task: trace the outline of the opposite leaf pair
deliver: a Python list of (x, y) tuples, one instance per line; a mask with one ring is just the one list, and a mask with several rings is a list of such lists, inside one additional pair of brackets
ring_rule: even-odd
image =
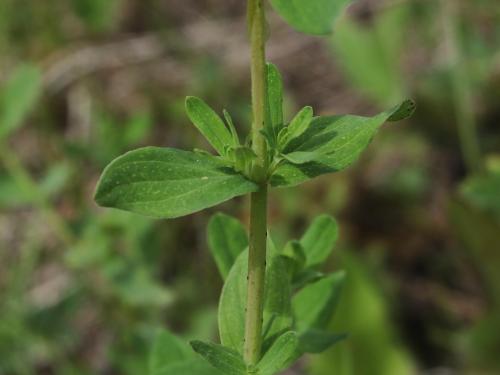
[[(206, 152), (191, 152), (168, 148), (148, 147), (132, 151), (114, 160), (104, 171), (96, 190), (95, 199), (99, 205), (116, 208), (158, 218), (172, 218), (189, 214), (218, 204), (234, 197), (257, 191), (260, 187), (251, 180), (250, 172), (255, 155), (249, 145), (242, 145), (230, 116), (225, 111), (227, 124), (201, 99), (190, 97), (185, 101), (188, 116), (220, 156), (216, 157)], [(299, 184), (322, 174), (340, 171), (356, 160), (385, 121), (398, 121), (411, 115), (415, 107), (413, 102), (408, 100), (390, 110), (373, 117), (346, 115), (319, 117), (313, 118), (312, 108), (306, 107), (295, 116), (290, 123), (285, 123), (283, 113), (283, 86), (280, 74), (274, 65), (268, 64), (268, 114), (263, 134), (268, 142), (269, 158), (268, 183), (275, 187), (285, 187)]]
[[(337, 238), (337, 224), (331, 217), (324, 215), (317, 218), (299, 241), (291, 241), (279, 252), (271, 241), (268, 248), (264, 310), (263, 353), (262, 358), (256, 366), (248, 369), (242, 357), (244, 340), (245, 322), (246, 280), (248, 265), (248, 240), (244, 229), (239, 221), (223, 214), (216, 214), (210, 221), (208, 229), (208, 240), (211, 252), (222, 276), (225, 281), (219, 305), (219, 331), (222, 345), (197, 341), (192, 343), (193, 349), (224, 374), (241, 374), (254, 373), (262, 375), (273, 375), (286, 368), (304, 353), (320, 353), (346, 336), (331, 334), (325, 330), (338, 302), (345, 274), (341, 272), (326, 275), (318, 271), (317, 267), (327, 259)], [(294, 252), (289, 251), (291, 247), (296, 248)]]

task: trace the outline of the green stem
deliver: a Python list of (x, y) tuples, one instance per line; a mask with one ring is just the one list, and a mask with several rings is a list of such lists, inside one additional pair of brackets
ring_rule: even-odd
[(69, 246), (75, 242), (75, 239), (65, 223), (47, 200), (43, 192), (39, 188), (36, 183), (28, 173), (16, 155), (10, 150), (5, 142), (0, 142), (0, 159), (9, 174), (10, 174), (21, 190), (23, 190), (30, 199), (33, 204), (42, 214), (45, 218), (46, 222), (50, 225), (53, 231), (66, 246)]
[(244, 359), (248, 365), (256, 365), (261, 357), (264, 296), (266, 261), (267, 221), (267, 191), (266, 170), (268, 166), (267, 149), (264, 137), (260, 134), (260, 130), (264, 128), (267, 85), (266, 75), (265, 43), (266, 39), (264, 0), (248, 0), (248, 18), (251, 48), (252, 105), (253, 112), (252, 139), (253, 148), (258, 158), (253, 168), (253, 178), (260, 183), (260, 191), (251, 194), (250, 212), (250, 233), (248, 267), (247, 302), (246, 309)]
[(468, 72), (466, 68), (457, 33), (457, 26), (456, 22), (460, 19), (459, 9), (457, 7), (456, 0), (443, 0), (443, 18), (445, 30), (445, 39), (448, 45), (449, 53), (449, 60), (451, 67), (452, 96), (454, 104), (461, 150), (467, 168), (469, 173), (480, 172), (482, 168), (481, 158), (481, 154), (477, 132), (477, 126), (474, 113), (473, 100)]

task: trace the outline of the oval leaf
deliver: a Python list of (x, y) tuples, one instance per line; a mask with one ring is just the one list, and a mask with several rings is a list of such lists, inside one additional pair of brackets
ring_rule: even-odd
[(216, 158), (209, 155), (167, 148), (147, 147), (126, 153), (113, 161), (104, 171), (96, 189), (95, 200), (101, 206), (121, 209), (148, 216), (160, 218), (173, 218), (189, 214), (218, 204), (234, 197), (258, 190), (258, 186), (222, 163)]
[(245, 249), (248, 245), (248, 238), (245, 229), (239, 220), (222, 213), (217, 213), (210, 219), (207, 230), (209, 247), (221, 275), (224, 281), (237, 258)]
[(271, 0), (272, 6), (291, 26), (297, 30), (307, 34), (319, 35), (323, 35), (331, 33), (336, 19), (350, 2), (350, 0)]
[(306, 256), (306, 267), (310, 267), (318, 265), (325, 261), (329, 256), (338, 237), (338, 227), (334, 218), (328, 215), (319, 215), (312, 223), (302, 237), (300, 241)]
[(329, 322), (338, 303), (345, 277), (345, 271), (339, 271), (328, 276), (312, 284), (307, 285), (294, 296), (292, 300), (292, 305), (294, 314), (296, 321), (296, 328), (301, 333), (313, 329), (325, 329)]

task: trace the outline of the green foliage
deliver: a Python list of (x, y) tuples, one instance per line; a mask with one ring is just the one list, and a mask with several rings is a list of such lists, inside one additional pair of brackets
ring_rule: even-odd
[(294, 186), (322, 174), (337, 172), (345, 168), (355, 161), (370, 142), (380, 127), (387, 121), (398, 121), (407, 117), (413, 113), (415, 106), (412, 101), (406, 101), (392, 109), (381, 113), (373, 117), (365, 117), (350, 115), (343, 115), (323, 117), (318, 117), (313, 120), (306, 131), (301, 136), (291, 139), (283, 151), (285, 155), (300, 152), (307, 152), (312, 157), (307, 163), (294, 163), (288, 160), (280, 162), (270, 177), (270, 185), (278, 187)]
[(404, 95), (405, 89), (403, 82), (404, 77), (401, 67), (401, 60), (407, 40), (406, 27), (408, 20), (408, 7), (402, 4), (382, 12), (375, 12), (371, 21), (368, 25), (359, 23), (347, 17), (337, 24), (336, 31), (332, 37), (332, 45), (335, 56), (346, 75), (354, 85), (371, 98), (382, 105), (393, 103)]
[(332, 33), (334, 22), (339, 15), (350, 2), (350, 0), (270, 0), (273, 7), (289, 24), (297, 30), (308, 34), (321, 35)]
[(207, 154), (183, 151), (166, 148), (145, 147), (128, 153), (118, 158), (106, 168), (97, 187), (95, 197), (97, 203), (105, 207), (113, 207), (153, 217), (171, 218), (185, 215), (217, 204), (236, 196), (248, 193), (257, 190), (257, 186), (226, 166), (223, 162)]
[(205, 102), (198, 98), (192, 97), (188, 97), (186, 100), (186, 111), (189, 117), (192, 122), (204, 136), (213, 147), (221, 156), (226, 156), (228, 146), (237, 146), (233, 144), (233, 136), (222, 120)]
[(0, 95), (0, 140), (5, 138), (22, 125), (25, 117), (35, 104), (41, 92), (41, 75), (39, 71), (36, 67), (29, 65), (22, 65), (15, 70), (2, 88)]
[(222, 374), (229, 375), (246, 375), (246, 366), (242, 357), (238, 352), (223, 346), (211, 343), (207, 343), (200, 341), (192, 341), (191, 344), (193, 350), (202, 356), (215, 368), (219, 370)]
[(289, 331), (278, 337), (268, 351), (264, 355), (257, 366), (258, 375), (271, 375), (276, 374), (288, 367), (296, 358), (299, 343), (296, 332)]
[[(276, 66), (267, 64), (258, 56), (264, 49), (264, 16), (258, 2), (250, 1), (248, 14), (251, 33), (254, 70), (263, 73), (253, 81), (253, 94), (267, 97), (254, 110), (255, 118), (264, 123), (253, 127), (252, 135), (243, 145), (228, 111), (223, 111), (225, 121), (200, 98), (187, 97), (185, 107), (188, 117), (219, 155), (215, 156), (203, 150), (191, 152), (168, 148), (148, 147), (129, 152), (113, 161), (105, 170), (96, 189), (95, 199), (100, 206), (112, 207), (158, 218), (172, 218), (190, 214), (244, 194), (253, 193), (252, 223), (260, 219), (265, 223), (267, 190), (262, 186), (281, 187), (297, 185), (322, 174), (340, 171), (356, 160), (384, 122), (401, 120), (411, 115), (416, 105), (408, 100), (390, 110), (373, 117), (346, 115), (314, 117), (313, 107), (306, 106), (287, 123), (283, 118), (283, 81)], [(273, 375), (291, 366), (302, 354), (322, 352), (346, 336), (327, 332), (326, 328), (337, 306), (345, 275), (343, 271), (325, 275), (317, 270), (328, 257), (337, 239), (338, 231), (335, 219), (325, 215), (318, 217), (300, 240), (292, 240), (282, 249), (277, 249), (270, 239), (266, 251), (260, 247), (265, 241), (265, 226), (247, 236), (241, 222), (222, 214), (217, 214), (211, 219), (208, 230), (209, 246), (224, 283), (219, 303), (218, 324), (221, 345), (197, 340), (191, 342), (192, 348), (220, 373), (229, 375), (246, 374)], [(349, 1), (309, 0), (271, 0), (273, 7), (296, 29), (313, 34), (329, 33), (335, 19)], [(199, 366), (177, 339), (167, 334), (160, 337), (151, 362), (150, 375), (171, 374), (174, 369), (180, 373), (194, 370), (192, 366)], [(246, 322), (246, 307), (256, 309), (257, 322)], [(245, 341), (249, 330), (255, 329), (255, 339)], [(255, 296), (255, 306), (247, 302), (247, 296)], [(257, 93), (259, 87), (268, 90)], [(208, 370), (203, 367), (198, 374)]]
[[(245, 315), (247, 288), (248, 251), (244, 251), (239, 257), (231, 269), (221, 294), (219, 308), (219, 330), (222, 344), (241, 353), (243, 348), (245, 328)], [(286, 267), (282, 257), (269, 251), (267, 257), (266, 284), (264, 308), (264, 317), (265, 337), (272, 340), (274, 336), (291, 327), (292, 322), (290, 298), (291, 290)]]
[(292, 304), (298, 332), (305, 332), (312, 329), (325, 329), (338, 303), (342, 287), (345, 277), (345, 272), (340, 271), (336, 273), (323, 278), (305, 287), (296, 294), (292, 300)]
[(221, 374), (204, 361), (195, 357), (190, 347), (178, 338), (167, 331), (162, 331), (157, 337), (150, 355), (149, 371), (149, 375), (216, 375)]
[(300, 242), (304, 249), (306, 257), (306, 265), (310, 267), (318, 265), (324, 262), (330, 254), (330, 253), (338, 238), (338, 227), (335, 219), (327, 215), (321, 215), (314, 220), (308, 229), (301, 238)]
[(222, 277), (225, 280), (232, 266), (240, 254), (248, 245), (248, 239), (245, 229), (238, 220), (222, 213), (218, 213), (212, 217), (208, 224), (207, 235), (208, 243), (210, 250)]

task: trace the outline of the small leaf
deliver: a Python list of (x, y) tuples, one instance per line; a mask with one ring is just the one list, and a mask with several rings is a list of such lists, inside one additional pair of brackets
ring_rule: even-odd
[(162, 331), (157, 337), (154, 343), (152, 351), (150, 355), (149, 364), (149, 370), (150, 374), (157, 373), (164, 368), (178, 362), (194, 358), (193, 355), (188, 345), (181, 341), (178, 337), (167, 331)]
[(239, 220), (221, 213), (214, 214), (209, 222), (207, 231), (208, 235), (208, 242), (210, 250), (222, 277), (225, 280), (230, 270), (237, 258), (244, 250), (248, 245), (248, 239), (245, 229)]
[(214, 157), (197, 153), (167, 148), (147, 147), (126, 153), (113, 161), (104, 171), (96, 190), (95, 199), (98, 204), (105, 207), (112, 207), (158, 218), (173, 218), (189, 214), (218, 204), (234, 197), (258, 190), (258, 186), (233, 170)]
[(296, 328), (301, 333), (313, 329), (325, 329), (329, 322), (332, 316), (339, 299), (345, 277), (345, 271), (339, 271), (328, 276), (312, 284), (306, 286), (295, 295), (292, 300), (292, 305), (296, 322)]
[(267, 63), (267, 84), (270, 119), (272, 128), (275, 129), (275, 134), (277, 134), (276, 132), (283, 124), (283, 83), (281, 75), (277, 67), (271, 63)]
[(228, 111), (224, 109), (223, 111), (224, 117), (233, 137), (233, 146), (236, 147), (240, 145), (240, 142), (238, 134), (235, 126), (231, 116)]
[(315, 219), (302, 237), (300, 241), (306, 255), (306, 267), (310, 267), (318, 265), (324, 262), (330, 254), (338, 237), (338, 227), (334, 218), (328, 215), (322, 215), (315, 218)]
[(311, 123), (313, 116), (313, 110), (311, 106), (307, 106), (300, 110), (292, 120), (288, 126), (287, 130), (287, 136), (285, 140), (280, 143), (281, 149), (284, 149), (289, 142), (303, 134)]
[(333, 334), (325, 332), (321, 330), (309, 330), (302, 333), (299, 337), (299, 348), (300, 352), (305, 353), (320, 353), (326, 350), (333, 345), (343, 340), (347, 337), (347, 334)]
[(351, 0), (270, 0), (273, 7), (291, 26), (297, 30), (307, 34), (319, 35), (323, 35), (331, 33), (335, 20), (349, 3)]
[[(248, 255), (248, 250), (245, 250), (238, 258), (230, 271), (223, 288), (219, 304), (218, 320), (219, 324), (219, 331), (222, 344), (241, 353), (243, 349), (245, 325), (245, 313), (247, 293)], [(266, 280), (263, 327), (267, 327), (266, 344), (270, 344), (276, 336), (291, 327), (292, 321), (290, 298), (291, 294), (289, 279), (285, 265), (281, 256), (275, 256), (268, 245)]]
[(207, 343), (196, 340), (191, 342), (192, 349), (199, 354), (215, 368), (219, 370), (222, 374), (231, 375), (246, 375), (246, 366), (241, 355), (237, 352), (224, 346), (211, 343)]
[(290, 331), (283, 334), (279, 337), (276, 340), (257, 365), (258, 373), (260, 375), (274, 375), (287, 368), (297, 359), (298, 353), (298, 347), (299, 343), (297, 335), (295, 332)]
[(254, 151), (250, 147), (246, 146), (237, 146), (239, 147), (232, 148), (230, 152), (234, 160), (236, 170), (246, 175), (250, 173), (252, 163), (257, 157)]
[(319, 152), (295, 151), (297, 152), (292, 152), (288, 154), (282, 154), (283, 158), (287, 160), (289, 162), (293, 164), (303, 164), (311, 162), (319, 158), (322, 154)]
[(285, 246), (283, 250), (283, 255), (291, 260), (292, 264), (291, 265), (292, 269), (291, 270), (292, 277), (300, 273), (304, 267), (306, 260), (306, 256), (303, 247), (299, 241), (289, 241)]
[(225, 146), (233, 145), (233, 136), (217, 113), (213, 110), (201, 99), (194, 97), (187, 97), (185, 105), (187, 114), (192, 122), (204, 136), (207, 140), (220, 155), (225, 155)]
[(354, 162), (368, 145), (382, 124), (388, 121), (398, 120), (410, 116), (416, 107), (412, 101), (408, 100), (393, 108), (373, 117), (365, 117), (350, 115), (345, 115), (314, 118), (307, 130), (300, 136), (290, 141), (283, 151), (284, 155), (296, 152), (314, 152), (320, 155), (311, 162), (298, 165), (288, 162), (281, 163), (271, 176), (271, 186), (294, 186), (322, 174), (340, 171)]
[(42, 87), (41, 82), (41, 76), (40, 72), (36, 67), (29, 65), (23, 65), (16, 69), (13, 74), (5, 84), (2, 90), (0, 100), (0, 140), (6, 137), (12, 132), (22, 125), (24, 118), (32, 108), (40, 95)]

